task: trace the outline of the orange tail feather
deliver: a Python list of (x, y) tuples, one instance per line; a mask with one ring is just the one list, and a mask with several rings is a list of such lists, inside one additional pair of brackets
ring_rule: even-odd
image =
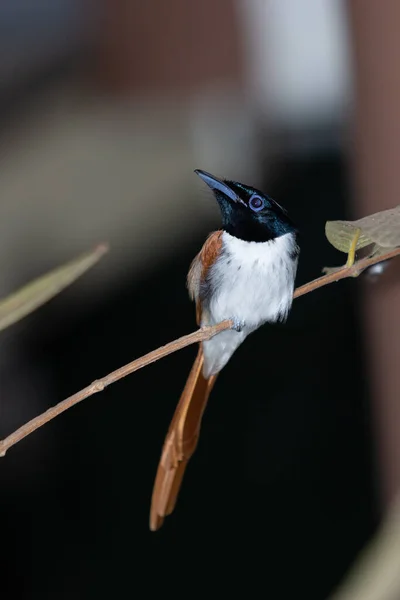
[(172, 420), (164, 444), (154, 484), (150, 512), (150, 530), (155, 531), (161, 527), (165, 517), (174, 510), (186, 467), (189, 460), (196, 448), (199, 436), (202, 417), (211, 391), (216, 379), (215, 375), (206, 380), (202, 373), (204, 358), (201, 344), (198, 353), (188, 378)]

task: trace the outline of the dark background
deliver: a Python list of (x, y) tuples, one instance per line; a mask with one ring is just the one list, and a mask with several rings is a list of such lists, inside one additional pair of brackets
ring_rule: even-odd
[[(179, 598), (201, 591), (230, 594), (240, 589), (252, 597), (325, 599), (342, 579), (379, 522), (380, 510), (366, 345), (359, 294), (372, 284), (346, 279), (295, 300), (287, 325), (265, 326), (246, 341), (220, 375), (205, 413), (199, 446), (188, 467), (176, 510), (156, 534), (148, 530), (151, 490), (164, 438), (196, 351), (192, 346), (157, 362), (79, 404), (11, 449), (0, 463), (1, 565), (0, 589), (4, 597), (74, 599), (113, 595), (173, 595)], [(196, 328), (193, 306), (184, 287), (189, 264), (210, 231), (220, 226), (217, 211), (189, 217), (200, 191), (191, 172), (181, 176), (193, 184), (176, 188), (188, 204), (168, 205), (171, 189), (163, 198), (165, 172), (156, 163), (150, 174), (161, 190), (154, 196), (154, 212), (169, 224), (156, 230), (152, 216), (143, 217), (138, 209), (113, 236), (110, 253), (92, 273), (20, 323), (1, 334), (0, 434), (3, 438), (28, 419), (114, 369)], [(153, 1), (145, 5), (101, 2), (102, 10), (91, 13), (90, 2), (62, 35), (66, 45), (42, 45), (38, 57), (5, 81), (1, 91), (3, 140), (17, 129), (24, 145), (19, 123), (40, 106), (53, 110), (48, 94), (66, 83), (81, 95), (125, 103), (138, 96), (154, 101), (164, 89), (169, 102), (188, 97), (197, 87), (226, 78), (242, 91), (247, 87), (238, 13), (224, 0), (209, 26), (207, 9), (191, 4), (215, 46), (202, 55), (204, 33), (194, 40), (185, 29), (185, 7), (176, 0), (169, 21)], [(248, 164), (248, 147), (237, 145), (226, 175), (235, 178), (235, 164), (246, 163), (236, 179), (255, 176), (258, 185), (285, 206), (302, 233), (297, 285), (320, 276), (323, 267), (343, 264), (346, 257), (330, 247), (324, 236), (325, 220), (352, 217), (352, 167), (345, 135), (348, 115), (332, 114), (325, 122), (271, 125), (270, 117), (256, 116), (256, 165)], [(77, 236), (69, 222), (47, 238), (34, 228), (41, 202), (20, 197), (21, 218), (31, 211), (33, 226), (26, 238), (16, 229), (15, 237), (22, 254), (3, 249), (10, 267), (4, 270), (4, 293), (88, 246), (83, 243), (108, 239), (104, 224), (97, 226), (98, 211), (118, 212), (118, 188), (103, 209), (93, 202), (75, 215)], [(49, 191), (49, 182), (43, 178), (42, 193), (52, 197), (52, 210), (69, 213), (63, 190)], [(140, 31), (151, 37), (150, 52), (138, 55)], [(138, 188), (150, 183), (133, 179), (127, 183), (134, 205)], [(220, 174), (224, 164), (192, 164), (189, 169), (204, 168)], [(7, 228), (10, 200), (4, 195), (2, 220)], [(49, 212), (45, 226), (56, 227)], [(9, 47), (3, 53), (3, 67), (11, 51)], [(110, 275), (118, 259), (118, 276)], [(157, 31), (168, 31), (158, 42)], [(196, 21), (191, 20), (190, 31), (196, 31)], [(134, 238), (141, 227), (144, 238)], [(27, 44), (21, 55), (30, 55)]]
[[(157, 534), (148, 531), (148, 515), (153, 480), (166, 430), (196, 351), (192, 347), (163, 359), (82, 403), (13, 448), (1, 464), (3, 523), (2, 548), (3, 584), (8, 593), (18, 590), (17, 597), (89, 598), (102, 594), (175, 592), (179, 596), (201, 585), (230, 593), (240, 585), (287, 599), (305, 588), (309, 598), (324, 598), (341, 577), (374, 528), (378, 516), (373, 491), (368, 404), (363, 375), (361, 334), (357, 320), (357, 283), (349, 280), (321, 289), (296, 301), (286, 326), (265, 326), (249, 338), (219, 377), (204, 418), (200, 443), (188, 469), (176, 510)], [(46, 381), (46, 396), (50, 402), (66, 397), (99, 376), (194, 328), (194, 310), (188, 299), (184, 284), (188, 265), (209, 231), (200, 229), (192, 243), (180, 247), (176, 255), (154, 267), (134, 283), (127, 280), (103, 303), (79, 320), (68, 314), (68, 299), (59, 297), (30, 318), (29, 327), (22, 327), (23, 353), (19, 360)], [(280, 175), (270, 187), (295, 218), (302, 232), (299, 285), (319, 275), (321, 265), (340, 264), (341, 256), (327, 245), (322, 234), (325, 216), (320, 203), (321, 193), (340, 215), (345, 208), (347, 189), (344, 163), (336, 153), (330, 152), (279, 166)], [(296, 210), (294, 199), (308, 205), (308, 215)], [(79, 284), (65, 296), (79, 293)]]

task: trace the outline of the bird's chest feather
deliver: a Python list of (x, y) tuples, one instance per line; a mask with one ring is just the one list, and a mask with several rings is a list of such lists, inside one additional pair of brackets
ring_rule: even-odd
[(208, 311), (212, 321), (216, 323), (227, 318), (236, 317), (246, 322), (246, 329), (252, 329), (267, 321), (275, 321), (286, 318), (291, 305), (297, 261), (297, 247), (293, 234), (288, 234), (267, 242), (246, 242), (224, 232), (221, 252), (217, 260), (211, 268), (208, 277), (209, 290), (212, 290), (207, 299)]

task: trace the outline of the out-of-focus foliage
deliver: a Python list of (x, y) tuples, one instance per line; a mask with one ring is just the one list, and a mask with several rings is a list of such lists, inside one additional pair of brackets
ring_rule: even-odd
[(359, 229), (359, 236), (356, 243), (355, 250), (359, 250), (368, 246), (372, 246), (368, 255), (378, 255), (400, 246), (400, 205), (396, 207), (367, 216), (355, 221), (348, 221), (340, 220), (327, 222), (325, 229), (327, 239), (335, 248), (343, 252), (349, 253), (353, 241)]
[(31, 282), (2, 300), (0, 302), (0, 332), (20, 320), (62, 291), (66, 287), (72, 283), (90, 268), (97, 263), (107, 250), (107, 245), (100, 245), (93, 250), (84, 254), (60, 267), (57, 268)]

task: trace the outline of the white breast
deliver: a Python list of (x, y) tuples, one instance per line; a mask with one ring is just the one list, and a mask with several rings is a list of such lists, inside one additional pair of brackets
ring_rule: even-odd
[(226, 331), (204, 343), (205, 363), (204, 373), (207, 377), (220, 371), (246, 336), (265, 322), (275, 322), (286, 318), (292, 303), (295, 276), (297, 267), (296, 242), (293, 234), (289, 233), (264, 243), (246, 242), (223, 232), (223, 245), (221, 255), (210, 270), (209, 277), (213, 293), (209, 300), (207, 314), (207, 324), (214, 324), (233, 317), (245, 322), (242, 332)]

